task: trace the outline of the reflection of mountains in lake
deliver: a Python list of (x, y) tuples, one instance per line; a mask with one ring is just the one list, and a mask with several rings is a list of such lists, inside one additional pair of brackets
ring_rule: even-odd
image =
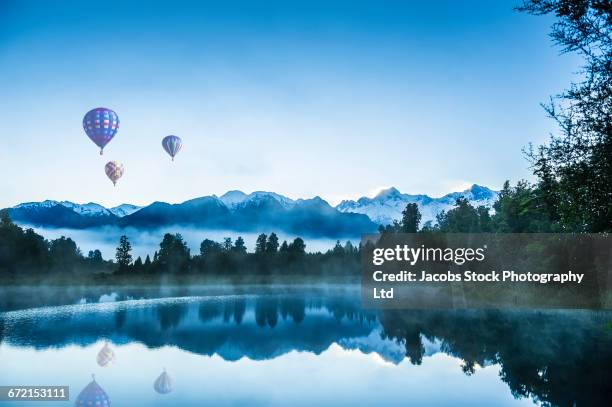
[(301, 298), (270, 296), (234, 296), (225, 298), (207, 299), (179, 299), (128, 301), (108, 304), (67, 306), (39, 311), (8, 312), (5, 317), (5, 342), (21, 344), (23, 339), (28, 338), (27, 343), (37, 348), (71, 344), (86, 345), (94, 343), (101, 338), (106, 338), (116, 343), (140, 342), (150, 347), (173, 345), (188, 351), (205, 355), (217, 354), (227, 360), (236, 360), (245, 357), (257, 360), (273, 358), (294, 350), (311, 352), (318, 354), (343, 338), (367, 337), (377, 325), (375, 315), (359, 312), (356, 304), (350, 307), (345, 303), (310, 301)]
[(609, 367), (612, 360), (612, 331), (607, 327), (610, 312), (574, 311), (497, 311), (489, 310), (467, 311), (361, 311), (358, 300), (350, 296), (240, 295), (217, 297), (196, 297), (66, 306), (0, 314), (0, 339), (12, 345), (40, 348), (61, 347), (71, 344), (89, 345), (105, 337), (116, 344), (140, 342), (152, 348), (169, 345), (203, 355), (217, 354), (226, 360), (233, 361), (245, 357), (257, 360), (274, 358), (292, 351), (304, 351), (319, 354), (335, 343), (346, 349), (358, 349), (364, 353), (375, 353), (394, 364), (407, 360), (418, 366), (426, 356), (441, 352), (463, 359), (463, 371), (469, 376), (481, 366), (499, 364), (501, 378), (510, 388), (515, 397), (530, 397), (543, 404), (559, 406), (606, 405), (612, 396), (609, 384)]

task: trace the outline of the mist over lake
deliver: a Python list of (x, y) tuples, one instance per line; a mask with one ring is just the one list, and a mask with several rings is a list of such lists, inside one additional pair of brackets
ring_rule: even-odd
[[(120, 236), (124, 235), (128, 236), (133, 249), (132, 253), (135, 258), (140, 256), (144, 259), (148, 254), (152, 257), (154, 252), (159, 249), (159, 245), (165, 233), (180, 233), (183, 237), (191, 250), (192, 255), (199, 253), (200, 243), (205, 239), (210, 239), (215, 241), (222, 242), (224, 238), (229, 237), (233, 240), (240, 236), (244, 239), (248, 249), (253, 250), (257, 237), (261, 233), (269, 234), (273, 232), (277, 234), (281, 243), (284, 239), (290, 242), (298, 236), (272, 230), (263, 230), (259, 232), (241, 232), (226, 230), (203, 229), (181, 226), (174, 226), (154, 229), (122, 228), (111, 226), (85, 229), (53, 228), (41, 227), (23, 224), (24, 228), (32, 228), (47, 239), (56, 239), (62, 236), (69, 237), (74, 240), (85, 256), (89, 251), (99, 249), (105, 259), (113, 259)], [(310, 252), (325, 251), (332, 248), (338, 239), (343, 245), (348, 239), (357, 246), (360, 239), (360, 236), (349, 236), (337, 239), (327, 238), (317, 238), (301, 236), (306, 244), (306, 251)]]

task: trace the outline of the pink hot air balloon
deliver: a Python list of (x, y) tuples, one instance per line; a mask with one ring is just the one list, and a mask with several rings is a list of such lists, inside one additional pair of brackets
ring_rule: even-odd
[(113, 185), (116, 185), (117, 180), (124, 174), (124, 168), (122, 164), (116, 161), (109, 161), (105, 166), (105, 172), (108, 177), (113, 183)]
[(112, 110), (101, 107), (91, 110), (83, 117), (83, 128), (88, 136), (100, 149), (100, 155), (102, 155), (104, 147), (110, 142), (117, 132), (119, 125), (119, 119), (116, 113)]
[(174, 157), (178, 154), (182, 146), (182, 141), (180, 137), (172, 135), (169, 135), (162, 140), (162, 145), (165, 151), (172, 157), (172, 161), (174, 161)]
[(102, 367), (108, 366), (111, 365), (115, 358), (115, 355), (113, 351), (108, 345), (108, 343), (105, 343), (103, 347), (99, 352), (97, 356), (97, 363)]

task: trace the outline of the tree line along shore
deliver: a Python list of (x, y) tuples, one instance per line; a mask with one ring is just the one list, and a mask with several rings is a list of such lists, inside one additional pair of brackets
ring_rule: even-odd
[[(83, 280), (94, 280), (111, 284), (135, 281), (154, 281), (171, 277), (181, 281), (197, 281), (204, 277), (237, 280), (248, 278), (255, 279), (279, 278), (288, 280), (323, 279), (357, 280), (361, 271), (360, 262), (362, 247), (348, 241), (343, 244), (339, 241), (325, 252), (308, 252), (304, 239), (298, 237), (281, 243), (275, 233), (259, 235), (253, 249), (247, 248), (243, 237), (227, 238), (219, 242), (204, 238), (197, 253), (192, 252), (180, 234), (165, 234), (156, 251), (142, 258), (132, 256), (132, 246), (127, 236), (120, 236), (114, 259), (104, 259), (100, 250), (91, 250), (85, 255), (70, 237), (48, 240), (31, 229), (25, 229), (12, 222), (6, 210), (0, 213), (0, 281), (18, 283), (54, 280), (72, 282)], [(540, 184), (533, 185), (523, 181), (512, 187), (507, 181), (492, 208), (472, 206), (468, 200), (459, 198), (453, 208), (438, 215), (435, 224), (428, 223), (421, 226), (421, 215), (417, 204), (409, 203), (402, 213), (402, 218), (389, 225), (381, 225), (378, 231), (382, 234), (409, 233), (517, 233), (584, 232), (553, 218), (546, 204), (547, 200)]]

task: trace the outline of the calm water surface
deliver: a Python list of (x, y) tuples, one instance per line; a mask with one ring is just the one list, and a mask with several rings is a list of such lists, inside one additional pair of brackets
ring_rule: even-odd
[[(331, 286), (295, 289), (244, 287), (239, 290), (222, 287), (193, 290), (97, 289), (77, 288), (52, 291), (4, 290), (0, 306), (0, 385), (70, 385), (71, 402), (42, 402), (38, 405), (72, 405), (80, 391), (95, 377), (114, 406), (370, 406), (374, 405), (497, 406), (532, 405), (588, 406), (607, 405), (611, 399), (609, 371), (612, 360), (612, 313), (587, 311), (378, 311), (361, 309), (358, 288)], [(173, 382), (171, 393), (159, 395), (152, 384), (165, 368)], [(111, 364), (101, 368), (95, 359), (106, 342), (116, 356)], [(37, 405), (31, 402), (0, 402), (0, 407)]]

